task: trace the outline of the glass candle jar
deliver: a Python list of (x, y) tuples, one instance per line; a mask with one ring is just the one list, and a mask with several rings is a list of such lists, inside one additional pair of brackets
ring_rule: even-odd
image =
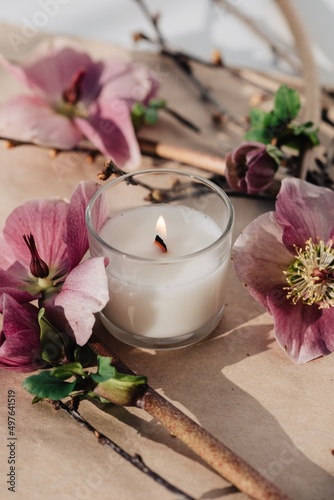
[[(102, 322), (112, 335), (126, 343), (137, 347), (157, 349), (169, 349), (182, 347), (198, 342), (213, 331), (222, 317), (227, 289), (226, 281), (230, 258), (232, 229), (234, 220), (234, 212), (230, 200), (220, 188), (209, 180), (187, 172), (167, 169), (140, 170), (121, 176), (103, 185), (89, 203), (86, 216), (91, 256), (107, 256), (109, 261), (107, 268), (110, 300), (101, 314)], [(102, 210), (108, 216), (101, 228), (100, 223)]]

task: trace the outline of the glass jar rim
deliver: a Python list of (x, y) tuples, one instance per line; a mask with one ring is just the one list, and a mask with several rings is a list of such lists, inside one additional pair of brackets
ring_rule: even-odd
[[(146, 169), (133, 171), (120, 176), (108, 182), (100, 187), (88, 203), (85, 216), (87, 229), (92, 236), (106, 249), (119, 256), (139, 262), (155, 264), (167, 264), (180, 262), (195, 258), (214, 250), (215, 248), (220, 246), (233, 228), (234, 218), (234, 208), (227, 194), (217, 185), (208, 179), (193, 173), (176, 169), (160, 168)], [(92, 224), (91, 219), (91, 214), (94, 204), (103, 193), (108, 189), (120, 183), (125, 182), (131, 177), (145, 175), (158, 174), (172, 174), (186, 177), (193, 179), (206, 185), (223, 200), (227, 208), (228, 220), (226, 226), (223, 230), (222, 234), (212, 243), (202, 249), (195, 252), (172, 258), (164, 259), (157, 259), (149, 257), (136, 256), (136, 255), (121, 251), (108, 243), (97, 233)]]

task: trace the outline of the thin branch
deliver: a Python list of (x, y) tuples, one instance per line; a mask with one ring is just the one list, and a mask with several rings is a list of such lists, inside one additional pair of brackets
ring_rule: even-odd
[(156, 482), (171, 492), (187, 500), (194, 500), (194, 498), (185, 493), (181, 490), (170, 483), (146, 465), (140, 455), (131, 455), (122, 448), (116, 443), (93, 427), (88, 421), (84, 419), (76, 409), (67, 404), (65, 404), (61, 401), (58, 401), (53, 404), (56, 409), (60, 408), (65, 412), (84, 428), (93, 433), (101, 445), (106, 445), (132, 465)]
[(208, 88), (204, 86), (194, 73), (189, 63), (190, 59), (182, 53), (169, 49), (163, 36), (158, 23), (158, 16), (152, 16), (144, 0), (135, 0), (138, 5), (141, 9), (145, 16), (150, 22), (157, 36), (157, 42), (151, 40), (148, 36), (141, 34), (146, 40), (152, 43), (156, 43), (160, 46), (160, 50), (163, 55), (170, 57), (198, 91), (202, 100), (210, 105), (215, 115), (217, 114), (223, 118), (225, 117), (238, 126), (242, 128), (242, 123), (235, 117), (228, 112), (217, 100), (212, 94)]
[(213, 0), (214, 3), (223, 5), (228, 11), (254, 32), (258, 38), (259, 38), (267, 44), (268, 44), (270, 49), (275, 56), (280, 58), (286, 62), (298, 73), (300, 73), (301, 67), (291, 55), (287, 50), (282, 49), (275, 44), (269, 37), (265, 31), (249, 16), (245, 14), (242, 10), (238, 9), (236, 5), (231, 5), (231, 2), (224, 0)]
[[(196, 423), (150, 387), (146, 388), (144, 394), (137, 399), (136, 406), (144, 410), (160, 422), (166, 429), (183, 442), (225, 479), (252, 498), (259, 500), (288, 500), (287, 496), (277, 487), (261, 475), (246, 462), (208, 432)], [(134, 374), (134, 372), (108, 348), (102, 344), (97, 339), (92, 338), (89, 344), (95, 353), (102, 356), (108, 356), (112, 358), (112, 363), (120, 372)], [(101, 389), (97, 386), (94, 391), (100, 396), (108, 399), (108, 391)]]
[[(147, 156), (159, 158), (166, 160), (176, 161), (187, 165), (221, 175), (224, 175), (225, 169), (225, 160), (223, 157), (207, 154), (200, 151), (176, 146), (164, 143), (138, 138), (140, 149), (142, 154)], [(86, 146), (77, 146), (71, 149), (63, 149), (55, 148), (51, 145), (44, 145), (31, 141), (22, 141), (2, 136), (0, 136), (0, 140), (5, 141), (8, 147), (14, 147), (26, 145), (35, 146), (49, 150), (51, 159), (59, 154), (73, 151), (84, 154), (91, 160), (102, 154), (97, 149)]]
[(136, 2), (149, 22), (152, 24), (160, 44), (163, 45), (165, 44), (165, 40), (158, 24), (159, 16), (158, 14), (152, 15), (147, 6), (144, 0), (136, 0)]

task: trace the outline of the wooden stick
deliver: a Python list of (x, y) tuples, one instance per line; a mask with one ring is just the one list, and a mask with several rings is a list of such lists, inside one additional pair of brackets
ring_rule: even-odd
[[(156, 419), (175, 436), (183, 442), (225, 479), (252, 498), (258, 500), (288, 500), (288, 496), (277, 487), (261, 475), (245, 461), (213, 436), (160, 395), (155, 390), (148, 386), (142, 395), (136, 401), (135, 406), (144, 410)], [(133, 374), (135, 373), (108, 348), (99, 342), (96, 338), (92, 338), (89, 344), (95, 353), (102, 356), (108, 356), (112, 358), (112, 363), (120, 372)], [(108, 399), (108, 395), (104, 390), (101, 394), (96, 387), (95, 392), (99, 395)]]
[(169, 144), (139, 138), (139, 143), (141, 151), (144, 154), (178, 162), (214, 173), (220, 175), (224, 175), (226, 166), (225, 158), (208, 154), (198, 151)]
[[(302, 68), (305, 85), (305, 121), (312, 121), (315, 125), (319, 124), (321, 115), (320, 94), (320, 88), (319, 84), (316, 64), (313, 56), (312, 49), (308, 35), (298, 13), (292, 4), (290, 0), (276, 0), (277, 4), (281, 10), (287, 22), (294, 37), (297, 49), (299, 53), (302, 64)], [(309, 168), (314, 162), (314, 150), (307, 150), (302, 160), (299, 175), (300, 178), (305, 179)]]

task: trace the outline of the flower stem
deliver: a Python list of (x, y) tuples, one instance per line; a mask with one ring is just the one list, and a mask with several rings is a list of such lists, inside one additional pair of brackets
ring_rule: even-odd
[[(255, 499), (262, 500), (288, 500), (288, 496), (262, 476), (245, 461), (231, 450), (160, 395), (152, 388), (148, 386), (142, 395), (138, 397), (135, 406), (144, 410), (156, 419), (175, 436), (183, 442), (224, 478), (243, 492)], [(96, 353), (102, 356), (110, 356), (113, 364), (120, 372), (133, 374), (134, 372), (108, 348), (93, 338), (89, 344)], [(104, 392), (103, 397), (107, 397)]]
[(56, 401), (54, 405), (56, 409), (60, 408), (86, 429), (94, 434), (100, 444), (105, 445), (109, 447), (135, 467), (169, 491), (180, 496), (182, 498), (188, 500), (194, 500), (194, 498), (185, 493), (170, 483), (146, 465), (140, 455), (131, 455), (109, 438), (95, 429), (88, 421), (83, 418), (77, 410), (66, 404), (61, 401)]

